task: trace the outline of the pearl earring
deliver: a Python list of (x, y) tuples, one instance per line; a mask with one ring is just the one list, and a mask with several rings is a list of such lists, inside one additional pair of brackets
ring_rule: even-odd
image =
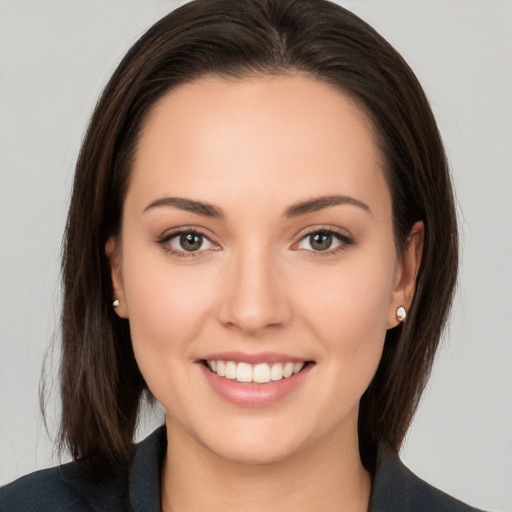
[(407, 315), (406, 311), (404, 306), (401, 306), (397, 308), (396, 313), (396, 317), (399, 322), (403, 323), (406, 321)]
[(120, 303), (118, 299), (115, 299), (112, 304), (113, 307), (115, 308), (119, 307)]

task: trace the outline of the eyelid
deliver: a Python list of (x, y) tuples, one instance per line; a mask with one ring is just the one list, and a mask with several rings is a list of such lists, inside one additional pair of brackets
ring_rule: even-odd
[[(196, 226), (181, 226), (166, 231), (156, 239), (156, 244), (160, 246), (166, 251), (178, 257), (196, 257), (203, 256), (206, 252), (214, 250), (215, 251), (220, 250), (220, 245), (213, 240), (211, 235), (205, 230)], [(206, 239), (213, 247), (196, 251), (186, 251), (177, 249), (171, 246), (169, 241), (183, 234), (191, 234), (198, 235)]]
[[(348, 246), (355, 244), (356, 240), (353, 236), (349, 235), (340, 228), (329, 226), (323, 226), (314, 226), (307, 228), (298, 235), (299, 240), (293, 244), (291, 248), (295, 250), (305, 251), (314, 256), (325, 256), (332, 255), (340, 251), (346, 250)], [(332, 235), (339, 241), (339, 245), (332, 249), (328, 249), (324, 251), (315, 251), (311, 249), (307, 249), (299, 248), (298, 246), (304, 239), (316, 233), (327, 233)]]
[[(217, 251), (221, 249), (220, 244), (213, 240), (213, 236), (209, 234), (208, 230), (195, 226), (182, 226), (170, 229), (165, 232), (156, 240), (156, 244), (162, 246), (163, 249), (172, 254), (179, 257), (196, 257), (203, 256), (210, 251)], [(339, 227), (321, 225), (308, 227), (298, 234), (298, 241), (294, 242), (290, 248), (293, 250), (298, 250), (306, 252), (314, 256), (328, 256), (347, 249), (347, 247), (356, 243), (355, 238), (347, 233)], [(178, 236), (185, 233), (198, 235), (208, 240), (213, 247), (196, 251), (183, 251), (170, 246), (169, 241)], [(322, 251), (316, 251), (312, 249), (303, 249), (298, 246), (303, 240), (315, 233), (327, 233), (332, 235), (340, 242), (335, 248)]]

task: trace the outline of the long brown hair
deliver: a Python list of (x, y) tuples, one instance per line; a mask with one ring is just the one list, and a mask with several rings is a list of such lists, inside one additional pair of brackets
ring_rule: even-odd
[(427, 100), (413, 72), (396, 51), (366, 23), (347, 10), (326, 0), (195, 0), (176, 9), (151, 27), (131, 48), (114, 73), (94, 110), (78, 159), (64, 242), (61, 382), (62, 412), (60, 439), (75, 459), (82, 458), (93, 468), (126, 468), (141, 400), (148, 391), (133, 355), (128, 321), (119, 319), (112, 311), (112, 284), (104, 247), (109, 236), (119, 233), (123, 202), (129, 181), (131, 164), (143, 119), (157, 100), (174, 87), (206, 75), (239, 78), (262, 75), (297, 73), (329, 83), (355, 99), (373, 123), (382, 157), (382, 165), (392, 196), (394, 233), (397, 249), (403, 250), (413, 223), (421, 219), (425, 226), (423, 258), (407, 323), (388, 331), (380, 367), (360, 403), (359, 433), (362, 462), (371, 469), (377, 444), (384, 443), (398, 450), (416, 409), (428, 377), (451, 303), (456, 279), (458, 252), (456, 217), (448, 165), (438, 130)]

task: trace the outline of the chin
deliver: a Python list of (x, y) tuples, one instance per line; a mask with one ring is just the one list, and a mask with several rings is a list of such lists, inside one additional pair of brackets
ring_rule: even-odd
[(292, 457), (300, 451), (306, 443), (301, 442), (296, 436), (292, 436), (290, 430), (266, 425), (265, 427), (255, 428), (243, 428), (229, 429), (229, 432), (223, 429), (213, 432), (196, 433), (193, 437), (200, 445), (211, 453), (224, 460), (240, 464), (255, 465), (276, 464)]
[(253, 443), (249, 445), (228, 444), (224, 442), (220, 444), (217, 451), (216, 447), (209, 447), (210, 451), (217, 456), (229, 462), (246, 465), (267, 465), (280, 463), (290, 458), (299, 451), (298, 447), (282, 446), (273, 445), (269, 443)]

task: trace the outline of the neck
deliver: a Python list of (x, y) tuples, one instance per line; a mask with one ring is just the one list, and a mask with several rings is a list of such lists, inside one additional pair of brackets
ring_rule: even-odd
[(313, 446), (309, 446), (283, 460), (265, 464), (246, 464), (225, 459), (212, 452), (200, 444), (179, 427), (167, 420), (168, 446), (162, 473), (162, 511), (167, 512), (186, 512), (240, 510), (247, 512), (277, 512), (321, 510), (327, 512), (367, 512), (371, 490), (371, 477), (363, 467), (359, 455), (356, 430), (355, 435), (346, 436), (339, 432), (334, 433)]

